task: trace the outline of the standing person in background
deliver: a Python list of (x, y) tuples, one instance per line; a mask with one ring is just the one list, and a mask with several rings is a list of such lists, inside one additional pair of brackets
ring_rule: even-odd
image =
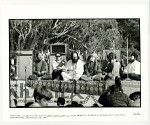
[(56, 79), (61, 80), (63, 79), (61, 75), (62, 70), (65, 69), (65, 63), (66, 63), (64, 59), (63, 60), (60, 53), (57, 53), (55, 54), (56, 60), (55, 59), (52, 63), (52, 80)]
[(129, 78), (133, 80), (137, 80), (140, 81), (141, 80), (140, 69), (140, 62), (137, 61), (138, 56), (134, 51), (131, 55), (130, 63), (128, 64), (124, 70), (124, 72), (121, 77), (122, 79), (126, 79), (127, 78), (127, 74), (129, 74)]
[(65, 70), (61, 73), (64, 81), (73, 80), (79, 80), (82, 75), (84, 71), (84, 66), (82, 61), (80, 60), (77, 52), (73, 52), (71, 55), (71, 60), (68, 61), (66, 65)]

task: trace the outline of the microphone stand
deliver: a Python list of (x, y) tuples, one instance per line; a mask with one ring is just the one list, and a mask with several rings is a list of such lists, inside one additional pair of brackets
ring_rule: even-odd
[(73, 80), (72, 91), (71, 104), (73, 100), (74, 87), (75, 83), (76, 84), (75, 78), (76, 72), (75, 74), (76, 64), (74, 64), (73, 69)]

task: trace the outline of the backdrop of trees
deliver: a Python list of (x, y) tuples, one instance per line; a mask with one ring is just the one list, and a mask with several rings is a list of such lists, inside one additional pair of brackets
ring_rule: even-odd
[(50, 47), (48, 46), (52, 43), (59, 42), (67, 43), (69, 48), (74, 50), (80, 48), (81, 52), (85, 52), (86, 49), (89, 54), (92, 51), (100, 52), (101, 54), (104, 49), (108, 49), (114, 47), (117, 49), (121, 50), (123, 57), (126, 58), (127, 44), (127, 40), (129, 44), (129, 55), (134, 51), (136, 51), (140, 57), (140, 20), (138, 19), (28, 19), (30, 20), (24, 19), (20, 19), (18, 20), (9, 20), (9, 31), (10, 53), (12, 53), (17, 50), (28, 50), (33, 49), (40, 50), (45, 48), (46, 47)]

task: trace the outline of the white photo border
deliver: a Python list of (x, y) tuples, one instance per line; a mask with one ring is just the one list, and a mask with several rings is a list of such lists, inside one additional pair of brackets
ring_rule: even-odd
[[(117, 117), (113, 116), (103, 117), (95, 117), (91, 116), (87, 117), (65, 117), (61, 118), (53, 117), (49, 119), (44, 120), (36, 119), (36, 121), (91, 121), (98, 121), (100, 122), (105, 121), (105, 122), (109, 120), (109, 122), (114, 121), (122, 122), (123, 121), (134, 122), (136, 121), (138, 125), (141, 121), (146, 124), (149, 119), (149, 103), (150, 105), (149, 98), (150, 92), (147, 90), (150, 86), (148, 83), (150, 81), (149, 74), (148, 70), (149, 70), (148, 66), (149, 58), (148, 54), (150, 51), (148, 48), (150, 46), (148, 42), (149, 40), (149, 10), (148, 0), (143, 0), (143, 4), (138, 4), (138, 2), (133, 4), (132, 1), (127, 4), (115, 3), (111, 4), (110, 0), (106, 0), (110, 2), (103, 4), (94, 4), (90, 5), (90, 4), (85, 5), (81, 4), (71, 5), (41, 5), (1, 5), (0, 30), (0, 37), (1, 35), (0, 42), (1, 53), (0, 54), (2, 62), (0, 62), (2, 71), (1, 74), (2, 83), (1, 88), (1, 102), (0, 106), (2, 110), (2, 115), (1, 117), (2, 121), (10, 121), (8, 122), (17, 121), (35, 121), (35, 119), (10, 119), (10, 115), (27, 115), (25, 114), (34, 115), (57, 115), (58, 113), (63, 115), (64, 113), (68, 115), (79, 114), (94, 114), (104, 113), (107, 114), (119, 112), (121, 114), (125, 114), (125, 117)], [(98, 108), (100, 109), (94, 108), (82, 108), (84, 109), (72, 108), (67, 109), (63, 108), (62, 109), (54, 108), (31, 109), (21, 108), (9, 108), (9, 24), (9, 19), (49, 19), (52, 18), (140, 18), (141, 50), (141, 78), (142, 76), (141, 83), (141, 89), (142, 95), (141, 108)], [(141, 115), (135, 116), (132, 114), (139, 112)]]

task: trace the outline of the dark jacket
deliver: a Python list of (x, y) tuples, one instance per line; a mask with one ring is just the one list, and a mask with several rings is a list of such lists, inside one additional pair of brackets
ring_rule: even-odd
[(102, 72), (101, 69), (101, 63), (100, 62), (96, 60), (95, 62), (87, 62), (84, 66), (84, 74), (88, 76), (93, 76), (97, 74)]

